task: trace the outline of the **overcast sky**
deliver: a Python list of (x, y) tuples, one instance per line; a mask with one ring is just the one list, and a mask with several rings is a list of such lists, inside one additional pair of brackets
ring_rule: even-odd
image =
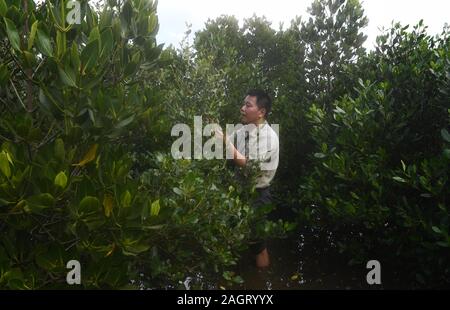
[[(186, 30), (186, 23), (191, 23), (193, 32), (202, 29), (208, 18), (214, 18), (223, 14), (236, 16), (241, 21), (245, 18), (251, 17), (254, 13), (259, 16), (265, 16), (271, 22), (274, 29), (278, 29), (281, 21), (286, 26), (290, 26), (290, 22), (296, 15), (308, 17), (306, 10), (313, 0), (158, 0), (158, 14), (160, 25), (159, 33), (157, 37), (158, 43), (172, 44), (177, 48)], [(369, 20), (369, 25), (363, 31), (369, 36), (364, 46), (371, 49), (374, 44), (376, 36), (380, 33), (379, 27), (389, 27), (392, 20), (399, 21), (404, 25), (409, 24), (416, 24), (421, 18), (428, 27), (429, 33), (434, 35), (440, 33), (445, 23), (450, 23), (450, 0), (366, 0), (362, 2), (365, 13)]]

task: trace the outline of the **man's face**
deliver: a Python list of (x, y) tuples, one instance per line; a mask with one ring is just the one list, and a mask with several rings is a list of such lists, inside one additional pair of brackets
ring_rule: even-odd
[(241, 120), (243, 124), (252, 124), (250, 123), (256, 124), (260, 123), (263, 119), (265, 114), (265, 110), (264, 108), (260, 109), (257, 105), (257, 97), (255, 96), (246, 96), (245, 100), (244, 98), (244, 103), (240, 110), (241, 114)]

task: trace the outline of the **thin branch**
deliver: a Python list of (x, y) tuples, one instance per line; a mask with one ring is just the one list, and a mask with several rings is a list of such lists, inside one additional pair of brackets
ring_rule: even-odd
[[(28, 79), (26, 83), (26, 91), (27, 111), (30, 113), (34, 112), (33, 111), (33, 85), (31, 81), (32, 70), (33, 69), (29, 68), (24, 71), (24, 72)], [(21, 41), (22, 41), (23, 45), (21, 46), (25, 46), (25, 42), (23, 42), (22, 39), (26, 37), (30, 31), (29, 29), (29, 25), (28, 21), (29, 17), (28, 10), (28, 0), (23, 0), (24, 10), (26, 14), (25, 22), (22, 35)]]
[(41, 65), (44, 63), (45, 59), (43, 58), (36, 68), (31, 76), (31, 79), (33, 79), (35, 74), (36, 74)]
[(12, 80), (13, 79), (10, 79), (11, 85), (12, 85), (17, 97), (19, 100), (19, 101), (25, 110), (25, 111), (29, 112), (28, 111), (21, 98), (20, 97), (20, 96)]

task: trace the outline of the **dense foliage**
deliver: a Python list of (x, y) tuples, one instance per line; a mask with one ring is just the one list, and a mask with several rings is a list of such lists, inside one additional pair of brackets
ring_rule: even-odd
[[(32, 0), (0, 0), (0, 288), (66, 288), (66, 263), (74, 258), (81, 262), (83, 288), (121, 288), (125, 287), (184, 288), (189, 278), (189, 287), (202, 288), (222, 277), (230, 283), (243, 281), (234, 270), (252, 235), (280, 237), (290, 230), (310, 227), (334, 237), (333, 242), (351, 263), (363, 265), (374, 257), (399, 272), (398, 276), (412, 287), (448, 287), (450, 276), (449, 170), (450, 156), (450, 43), (448, 27), (437, 37), (429, 37), (422, 22), (412, 28), (396, 24), (379, 36), (374, 50), (366, 52), (362, 30), (368, 23), (359, 0), (315, 0), (309, 9), (310, 19), (295, 18), (288, 27), (275, 30), (267, 18), (252, 16), (240, 27), (237, 19), (227, 15), (207, 22), (204, 28), (192, 36), (189, 29), (180, 48), (159, 46), (155, 40), (159, 27), (154, 0), (107, 1), (98, 9), (81, 0), (81, 24), (67, 24), (67, 0), (47, 1), (37, 6)], [(275, 100), (269, 121), (280, 125), (280, 164), (274, 186), (278, 209), (292, 209), (296, 216), (287, 222), (261, 220), (271, 207), (256, 212), (250, 206), (254, 197), (252, 178), (242, 183), (235, 175), (235, 169), (222, 160), (174, 160), (170, 154), (172, 126), (178, 123), (193, 125), (193, 116), (203, 116), (203, 123), (236, 123), (245, 90), (258, 87), (268, 90)]]
[(380, 36), (378, 48), (361, 61), (361, 68), (366, 72), (360, 75), (356, 95), (346, 95), (334, 103), (334, 109), (331, 114), (314, 104), (307, 115), (313, 126), (311, 134), (317, 145), (312, 161), (314, 169), (301, 185), (303, 202), (308, 205), (301, 213), (306, 221), (316, 220), (316, 225), (320, 225), (339, 233), (338, 244), (342, 251), (350, 251), (354, 263), (363, 263), (369, 253), (374, 257), (382, 257), (398, 271), (406, 270), (413, 271), (409, 276), (403, 275), (403, 281), (418, 282), (438, 287), (447, 284), (450, 270), (448, 254), (450, 246), (449, 231), (449, 165), (450, 161), (448, 128), (450, 124), (449, 78), (450, 60), (450, 43), (447, 31), (439, 38), (433, 38), (427, 35), (423, 26), (419, 24), (408, 34), (407, 27), (395, 26), (386, 36)]
[(252, 191), (250, 181), (248, 188), (236, 183), (230, 170), (220, 161), (202, 162), (176, 161), (170, 157), (170, 130), (172, 126), (154, 76), (158, 68), (167, 62), (167, 52), (159, 59), (162, 47), (156, 44), (155, 36), (158, 28), (155, 3), (151, 1), (111, 1), (100, 11), (93, 10), (85, 0), (82, 6), (82, 24), (68, 24), (64, 19), (66, 1), (47, 2), (37, 8), (32, 1), (2, 1), (0, 5), (2, 20), (1, 63), (0, 176), (0, 286), (6, 288), (33, 288), (66, 287), (66, 263), (73, 259), (79, 260), (82, 267), (82, 283), (84, 287), (122, 287), (133, 284), (148, 287), (178, 286), (189, 275), (197, 276), (204, 273), (226, 275), (229, 281), (242, 281), (226, 269), (235, 264), (248, 239), (253, 211), (248, 206)]

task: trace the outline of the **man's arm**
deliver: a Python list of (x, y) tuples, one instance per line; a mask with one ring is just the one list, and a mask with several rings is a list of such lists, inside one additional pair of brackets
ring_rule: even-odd
[(227, 136), (225, 136), (221, 130), (216, 130), (215, 135), (216, 137), (225, 142), (225, 147), (227, 152), (228, 148), (229, 148), (233, 156), (233, 160), (235, 164), (241, 167), (243, 167), (247, 164), (247, 160), (245, 156), (241, 154), (229, 139)]
[(226, 148), (230, 148), (231, 151), (233, 155), (233, 160), (237, 166), (243, 167), (247, 164), (247, 160), (245, 156), (241, 154), (231, 142), (230, 142), (228, 137), (225, 137), (225, 142)]

